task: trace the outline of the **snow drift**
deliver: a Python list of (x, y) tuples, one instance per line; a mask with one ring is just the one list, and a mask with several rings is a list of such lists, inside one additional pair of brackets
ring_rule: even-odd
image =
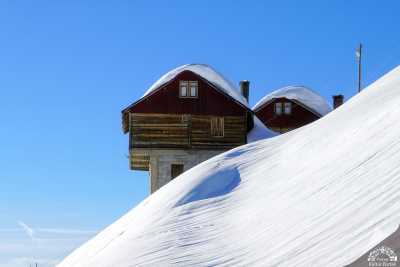
[(396, 230), (400, 222), (400, 129), (398, 122), (400, 115), (400, 66), (389, 73), (342, 106), (321, 119), (304, 127), (277, 137), (249, 144), (224, 153), (197, 166), (171, 182), (149, 197), (131, 211), (67, 257), (59, 266), (66, 267), (169, 266), (341, 266), (351, 263)]

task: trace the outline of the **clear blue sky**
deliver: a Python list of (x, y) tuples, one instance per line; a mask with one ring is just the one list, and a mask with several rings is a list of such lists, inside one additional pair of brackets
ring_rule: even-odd
[[(332, 94), (343, 93), (347, 99), (355, 93), (356, 81), (355, 48), (361, 40), (365, 46), (365, 62), (364, 83), (369, 84), (400, 63), (400, 33), (398, 13), (400, 5), (397, 1), (302, 1), (122, 1), (1, 1), (0, 8), (0, 242), (0, 266), (26, 266), (27, 258), (36, 256), (45, 263), (62, 257), (94, 231), (104, 228), (144, 199), (149, 193), (147, 173), (129, 171), (127, 157), (128, 137), (122, 134), (120, 110), (140, 97), (150, 85), (168, 70), (186, 63), (205, 63), (211, 65), (235, 83), (242, 79), (251, 80), (251, 105), (271, 90), (290, 84), (304, 84), (320, 92), (330, 103)], [(32, 241), (17, 221), (21, 221), (34, 229), (36, 241)], [(82, 230), (87, 236), (73, 238), (65, 232)], [(58, 231), (64, 237), (53, 235)], [(57, 231), (40, 230), (50, 228)]]

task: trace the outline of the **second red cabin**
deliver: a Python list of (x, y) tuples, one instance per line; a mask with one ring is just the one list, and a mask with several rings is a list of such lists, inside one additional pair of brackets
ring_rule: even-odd
[(332, 109), (323, 97), (310, 89), (302, 86), (288, 86), (275, 91), (262, 98), (253, 108), (256, 115), (267, 127), (276, 132), (283, 133), (298, 128), (314, 121), (329, 113)]

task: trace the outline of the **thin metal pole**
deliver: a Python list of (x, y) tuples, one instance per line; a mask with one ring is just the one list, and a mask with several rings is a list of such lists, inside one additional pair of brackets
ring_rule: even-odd
[(360, 43), (358, 50), (358, 56), (357, 54), (358, 58), (358, 92), (362, 91), (361, 90), (362, 71), (362, 44)]

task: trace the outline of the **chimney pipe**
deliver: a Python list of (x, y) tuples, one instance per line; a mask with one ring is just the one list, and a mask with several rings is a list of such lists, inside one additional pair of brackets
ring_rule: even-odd
[(247, 80), (241, 80), (239, 84), (241, 93), (246, 99), (248, 103), (249, 101), (249, 86), (250, 82)]
[(340, 94), (339, 95), (335, 95), (331, 96), (333, 97), (333, 108), (335, 109), (342, 105), (344, 101), (344, 96)]

